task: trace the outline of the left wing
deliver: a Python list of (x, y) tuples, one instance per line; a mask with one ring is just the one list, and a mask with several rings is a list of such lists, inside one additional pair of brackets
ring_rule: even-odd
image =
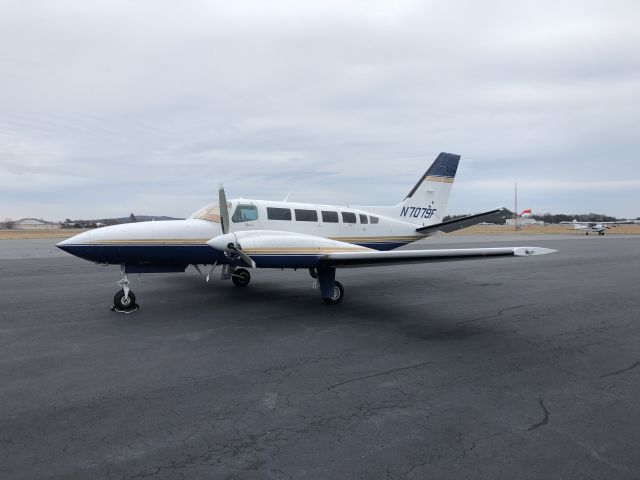
[(231, 259), (246, 266), (255, 267), (268, 266), (278, 268), (324, 267), (335, 268), (347, 268), (449, 261), (476, 259), (486, 259), (502, 257), (523, 257), (552, 253), (557, 250), (538, 247), (517, 247), (487, 248), (379, 251), (357, 245), (315, 236), (281, 231), (239, 231), (212, 238), (207, 244), (216, 250), (223, 251)]
[(506, 247), (502, 248), (441, 249), (423, 250), (383, 251), (359, 252), (331, 253), (320, 258), (319, 267), (347, 268), (370, 267), (384, 265), (394, 265), (439, 262), (475, 259), (486, 259), (500, 257), (522, 257), (547, 254), (556, 252), (556, 250), (539, 247)]

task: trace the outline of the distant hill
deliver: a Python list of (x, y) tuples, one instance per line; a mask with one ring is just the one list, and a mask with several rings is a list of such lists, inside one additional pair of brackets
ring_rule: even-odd
[[(178, 218), (166, 216), (135, 215), (135, 221), (140, 222), (153, 221), (176, 220), (183, 220), (183, 218)], [(113, 218), (90, 220), (89, 221), (96, 223), (114, 224), (131, 223), (133, 221), (130, 216), (129, 217)]]
[[(581, 222), (598, 222), (603, 221), (614, 222), (622, 219), (607, 215), (594, 213), (582, 214), (560, 214), (545, 213), (541, 214), (534, 214), (529, 217), (547, 223), (557, 224), (566, 221), (572, 221), (575, 219)], [(507, 219), (513, 218), (513, 212), (505, 208), (502, 212), (496, 215), (495, 223), (501, 224), (505, 224)], [(443, 221), (450, 220), (463, 217), (470, 214), (466, 214), (464, 215), (449, 215), (444, 217)]]
[(134, 215), (133, 213), (127, 217), (111, 218), (89, 219), (78, 219), (74, 220), (70, 219), (66, 219), (62, 224), (62, 228), (94, 228), (98, 226), (103, 226), (123, 224), (138, 222), (178, 220), (182, 220), (182, 218), (177, 218), (168, 216)]

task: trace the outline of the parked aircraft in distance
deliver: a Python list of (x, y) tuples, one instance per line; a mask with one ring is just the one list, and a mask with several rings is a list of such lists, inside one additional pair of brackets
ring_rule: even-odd
[(395, 250), (399, 247), (440, 232), (450, 232), (479, 223), (498, 213), (501, 209), (442, 222), (460, 159), (459, 155), (441, 153), (403, 201), (393, 206), (377, 206), (349, 207), (244, 199), (227, 200), (222, 184), (219, 190), (219, 201), (206, 206), (185, 220), (133, 223), (106, 227), (82, 233), (59, 243), (59, 248), (81, 258), (102, 264), (116, 264), (121, 266), (121, 288), (114, 297), (114, 307), (123, 310), (135, 307), (135, 296), (129, 287), (128, 273), (182, 272), (191, 264), (201, 273), (200, 266), (208, 266), (207, 282), (220, 264), (222, 279), (229, 279), (238, 287), (248, 286), (251, 277), (248, 268), (308, 269), (326, 304), (338, 304), (344, 299), (344, 287), (335, 279), (336, 269), (390, 265), (510, 257), (523, 257), (550, 253), (556, 250), (534, 247), (515, 247), (415, 250)]
[(607, 230), (618, 226), (624, 224), (629, 224), (634, 223), (629, 220), (625, 220), (614, 222), (579, 222), (575, 219), (571, 222), (562, 222), (560, 223), (572, 225), (572, 230), (578, 230), (585, 231), (585, 234), (594, 233), (604, 236), (606, 231)]

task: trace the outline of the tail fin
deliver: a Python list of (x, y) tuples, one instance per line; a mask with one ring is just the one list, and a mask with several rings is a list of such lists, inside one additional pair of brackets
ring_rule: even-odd
[(442, 218), (446, 215), (446, 210), (452, 186), (457, 170), (460, 159), (460, 155), (441, 152), (433, 163), (403, 201), (397, 207), (397, 214), (402, 220), (418, 224), (425, 225), (442, 222)]
[(452, 186), (457, 170), (460, 159), (460, 155), (441, 152), (426, 172), (417, 183), (402, 202), (394, 206), (377, 207), (371, 206), (356, 207), (367, 211), (413, 223), (424, 226), (440, 223), (446, 214), (446, 210)]

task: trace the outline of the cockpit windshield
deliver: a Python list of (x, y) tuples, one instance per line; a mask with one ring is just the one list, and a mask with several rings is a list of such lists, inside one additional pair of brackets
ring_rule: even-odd
[[(219, 202), (214, 202), (204, 207), (192, 214), (189, 218), (192, 219), (200, 219), (210, 221), (216, 223), (221, 223), (220, 209)], [(228, 209), (231, 210), (232, 206), (231, 202), (227, 202)]]

